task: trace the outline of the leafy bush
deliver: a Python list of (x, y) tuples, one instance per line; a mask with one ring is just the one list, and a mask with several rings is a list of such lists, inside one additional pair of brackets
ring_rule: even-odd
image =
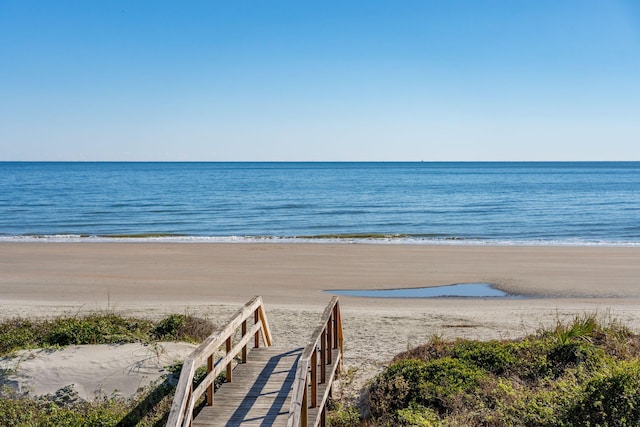
[[(86, 402), (78, 403), (68, 406), (61, 406), (44, 398), (32, 399), (21, 396), (11, 396), (6, 394), (0, 394), (0, 425), (7, 426), (69, 427), (116, 426), (120, 420), (124, 418), (132, 404), (113, 399), (107, 399), (92, 403)], [(151, 423), (144, 423), (141, 425), (154, 425)]]
[(411, 405), (409, 408), (401, 409), (396, 412), (396, 417), (395, 421), (397, 426), (426, 427), (436, 427), (442, 425), (442, 421), (436, 412), (429, 408), (417, 405)]
[(328, 425), (332, 427), (351, 427), (359, 425), (361, 421), (361, 415), (359, 411), (356, 407), (338, 402), (330, 401), (330, 406), (327, 418)]
[(38, 325), (27, 319), (17, 318), (4, 321), (0, 324), (0, 355), (6, 354), (18, 349), (27, 348), (31, 347), (38, 340), (37, 337), (39, 330)]
[(178, 340), (192, 342), (198, 342), (202, 341), (209, 336), (213, 332), (214, 328), (213, 324), (206, 320), (187, 315), (172, 314), (163, 319), (157, 324), (153, 330), (153, 335), (160, 340)]
[(75, 344), (105, 344), (144, 341), (149, 341), (149, 332), (152, 326), (152, 321), (130, 318), (126, 318), (113, 314), (91, 314), (86, 316), (76, 317), (57, 318), (45, 323), (48, 330), (44, 337), (44, 345), (53, 346), (63, 346)]
[(516, 363), (516, 358), (511, 347), (497, 341), (490, 341), (486, 342), (476, 341), (461, 341), (454, 344), (452, 351), (452, 357), (468, 362), (488, 371), (496, 374), (500, 374), (510, 369)]
[(584, 385), (584, 390), (581, 396), (569, 410), (567, 416), (567, 425), (596, 426), (640, 426), (640, 361), (636, 359), (629, 361), (622, 361), (603, 368), (594, 373), (593, 377), (589, 378)]
[(616, 322), (605, 324), (597, 322), (594, 316), (582, 316), (567, 324), (558, 323), (554, 329), (543, 331), (520, 340), (483, 342), (466, 340), (444, 341), (438, 337), (426, 344), (398, 355), (386, 369), (376, 377), (368, 387), (365, 412), (371, 414), (367, 425), (458, 426), (561, 426), (640, 426), (640, 337)]
[(459, 398), (458, 394), (474, 390), (486, 376), (486, 372), (472, 365), (467, 364), (460, 360), (449, 357), (426, 362), (415, 359), (401, 360), (390, 365), (372, 384), (369, 391), (369, 398), (371, 413), (376, 417), (410, 407), (419, 407), (430, 406), (438, 412), (445, 412), (447, 408), (447, 402)]

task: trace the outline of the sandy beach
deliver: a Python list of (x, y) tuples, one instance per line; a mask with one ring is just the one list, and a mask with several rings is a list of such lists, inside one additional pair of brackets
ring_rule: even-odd
[(282, 344), (304, 345), (330, 295), (326, 289), (375, 289), (417, 287), (479, 282), (489, 283), (520, 298), (500, 299), (462, 299), (448, 298), (426, 299), (381, 299), (341, 297), (345, 334), (346, 368), (357, 367), (359, 380), (364, 380), (397, 353), (437, 335), (480, 339), (511, 338), (526, 335), (541, 327), (585, 313), (597, 313), (605, 319), (618, 319), (634, 329), (640, 329), (640, 247), (557, 247), (363, 244), (179, 243), (92, 242), (74, 243), (28, 243), (0, 242), (0, 317), (39, 317), (99, 310), (109, 310), (155, 318), (171, 312), (197, 314), (220, 324), (253, 295), (263, 295), (275, 340)]

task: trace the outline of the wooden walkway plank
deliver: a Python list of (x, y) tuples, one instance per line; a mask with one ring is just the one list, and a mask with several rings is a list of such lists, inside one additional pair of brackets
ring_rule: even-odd
[(237, 365), (233, 373), (233, 382), (223, 384), (214, 395), (214, 406), (204, 406), (194, 420), (192, 426), (286, 426), (290, 404), (291, 392), (298, 360), (302, 352), (303, 348), (291, 349), (286, 349), (274, 347), (253, 349), (246, 363)]
[[(330, 398), (333, 381), (343, 362), (343, 340), (340, 308), (337, 297), (333, 298), (322, 314), (321, 321), (304, 348), (285, 348), (272, 346), (272, 339), (261, 297), (254, 297), (237, 312), (222, 330), (215, 332), (185, 359), (167, 423), (168, 427), (241, 426), (325, 427), (326, 404)], [(208, 373), (195, 388), (192, 384), (196, 369), (206, 363)], [(230, 382), (222, 384), (214, 395), (212, 388), (214, 380), (224, 371)], [(194, 405), (206, 396), (204, 405), (194, 410)], [(247, 358), (249, 350), (247, 346), (252, 339), (255, 347)], [(262, 336), (265, 347), (259, 347), (259, 336)], [(225, 351), (219, 355), (224, 345)]]

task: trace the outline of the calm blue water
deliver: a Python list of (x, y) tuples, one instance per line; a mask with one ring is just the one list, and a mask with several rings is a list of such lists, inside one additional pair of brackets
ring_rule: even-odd
[(109, 238), (137, 236), (146, 239), (223, 241), (322, 237), (321, 241), (368, 241), (363, 235), (375, 235), (380, 243), (411, 243), (625, 245), (640, 245), (640, 162), (564, 163), (38, 163), (0, 162), (0, 240), (29, 240), (35, 237), (58, 240)]

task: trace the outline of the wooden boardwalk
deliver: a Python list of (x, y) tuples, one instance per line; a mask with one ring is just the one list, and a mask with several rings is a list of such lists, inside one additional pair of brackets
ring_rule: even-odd
[[(213, 426), (279, 426), (294, 427), (325, 426), (326, 407), (331, 395), (333, 381), (341, 367), (343, 358), (343, 341), (340, 309), (337, 297), (333, 298), (324, 311), (319, 325), (309, 339), (300, 338), (307, 345), (303, 348), (285, 348), (274, 346), (267, 318), (261, 298), (256, 296), (236, 313), (222, 330), (215, 332), (209, 337), (185, 359), (166, 427)], [(195, 385), (196, 370), (206, 365), (206, 376)], [(213, 393), (214, 381), (223, 372), (227, 380)], [(196, 403), (204, 399), (204, 405), (198, 408)]]
[(192, 426), (286, 426), (291, 402), (291, 392), (294, 382), (297, 364), (304, 348), (299, 348), (291, 350), (274, 347), (253, 349), (247, 363), (237, 365), (233, 373), (233, 382), (223, 384), (214, 395), (214, 406), (204, 406), (193, 421)]

